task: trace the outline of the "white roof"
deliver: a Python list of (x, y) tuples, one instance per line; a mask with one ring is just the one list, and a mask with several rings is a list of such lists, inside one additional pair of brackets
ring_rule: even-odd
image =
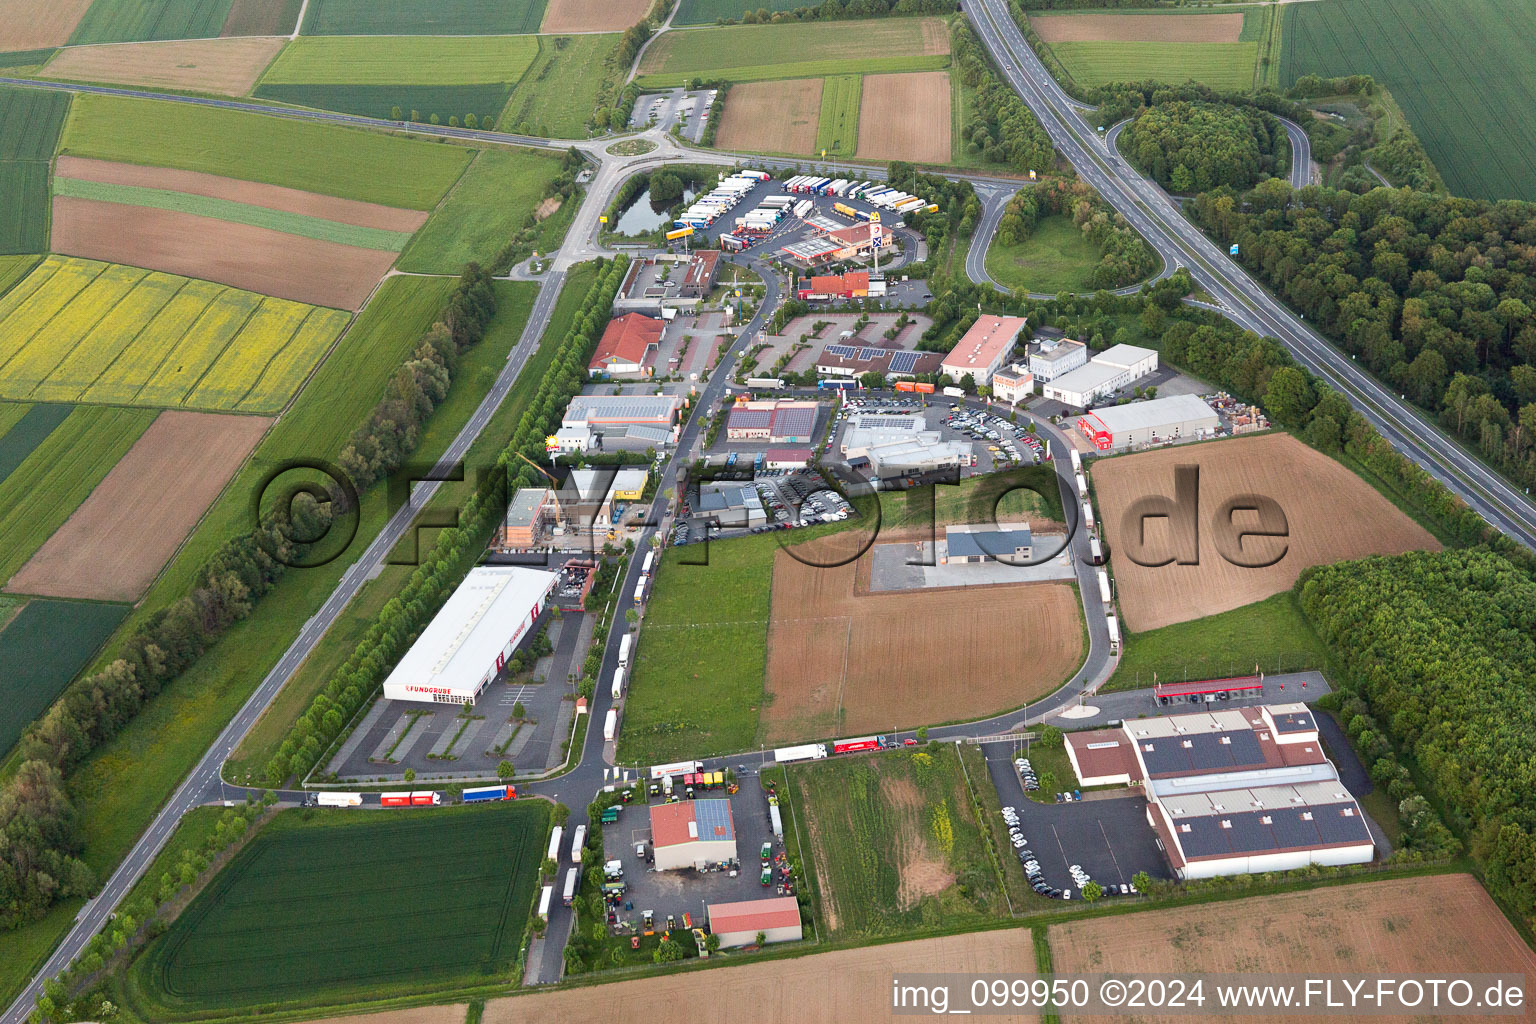
[[(1092, 414), (1112, 433), (1141, 428), (1154, 428), (1165, 424), (1207, 421), (1212, 427), (1220, 423), (1217, 413), (1196, 395), (1179, 395), (1170, 397), (1094, 409)], [(1063, 386), (1072, 377), (1094, 366), (1090, 365), (1054, 382), (1052, 386)]]
[(513, 566), (474, 567), (398, 664), (385, 682), (386, 688), (401, 686), (464, 688), (468, 697), (493, 664), (516, 628), (549, 593), (558, 577), (554, 573)]
[(1112, 379), (1119, 377), (1125, 373), (1124, 367), (1107, 364), (1097, 360), (1093, 360), (1052, 380), (1045, 385), (1054, 390), (1083, 394), (1096, 390)]
[(947, 370), (951, 368), (966, 370), (978, 368), (990, 368), (1014, 343), (1018, 335), (1028, 323), (1026, 318), (982, 315), (973, 325), (940, 364)]
[(1155, 350), (1126, 344), (1117, 344), (1093, 357), (1093, 361), (1125, 369), (1135, 365), (1157, 354)]

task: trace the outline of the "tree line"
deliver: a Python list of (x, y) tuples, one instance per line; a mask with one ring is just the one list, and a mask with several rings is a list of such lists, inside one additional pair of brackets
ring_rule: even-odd
[(1289, 146), (1286, 129), (1273, 115), (1249, 106), (1180, 100), (1141, 108), (1119, 136), (1119, 149), (1133, 164), (1166, 189), (1179, 193), (1203, 192), (1222, 184), (1241, 189), (1250, 188), (1263, 178), (1278, 175), (1278, 168), (1288, 162)]
[(1068, 216), (1101, 255), (1089, 278), (1090, 288), (1113, 289), (1141, 280), (1157, 269), (1157, 256), (1124, 217), (1104, 200), (1091, 185), (1078, 179), (1052, 178), (1032, 188), (1023, 188), (1009, 200), (999, 224), (996, 240), (1003, 245), (1013, 245), (1028, 239), (1044, 216)]
[[(744, 12), (740, 19), (740, 24), (779, 24), (789, 22), (799, 22), (878, 18), (891, 15), (939, 15), (952, 13), (954, 9), (951, 0), (825, 0), (822, 4), (815, 6), (802, 6), (789, 10), (777, 11), (761, 8)], [(715, 25), (737, 25), (737, 19), (722, 16), (716, 19)]]
[(980, 42), (963, 19), (956, 19), (950, 28), (953, 59), (963, 83), (975, 90), (975, 102), (968, 111), (962, 132), (968, 152), (990, 163), (1005, 163), (1017, 171), (1047, 172), (1055, 166), (1056, 152), (1047, 132), (1015, 92), (997, 77)]
[(629, 258), (622, 256), (604, 265), (585, 296), (579, 311), (556, 348), (553, 364), (539, 382), (537, 391), (496, 463), (496, 472), (488, 476), (459, 510), (458, 525), (442, 531), (432, 551), (424, 555), (399, 592), (386, 603), (344, 664), (332, 674), (324, 690), (317, 694), (265, 768), (265, 777), (275, 786), (291, 775), (304, 777), (373, 694), (384, 677), (445, 602), (482, 553), (486, 539), (504, 515), (508, 496), (518, 488), (544, 485), (544, 479), (534, 467), (544, 456), (544, 439), (556, 428), (563, 410), (587, 379), (586, 366), (608, 320), (608, 313), (629, 265)]

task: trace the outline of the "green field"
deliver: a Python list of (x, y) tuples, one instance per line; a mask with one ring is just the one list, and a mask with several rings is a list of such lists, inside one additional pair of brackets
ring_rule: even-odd
[(21, 68), (40, 67), (48, 61), (58, 50), (50, 48), (32, 50), (0, 52), (0, 67), (8, 70)]
[(158, 410), (85, 406), (74, 409), (0, 484), (0, 581), (8, 580), (83, 501), (158, 415)]
[[(816, 23), (791, 23), (763, 26), (728, 26), (669, 32), (656, 39), (643, 56), (639, 80), (643, 88), (673, 86), (690, 77), (744, 81), (818, 77), (843, 74), (944, 69), (950, 64), (943, 24), (936, 19), (899, 18), (859, 23), (857, 32), (840, 32)], [(944, 53), (925, 53), (925, 49), (941, 47)], [(780, 63), (762, 63), (777, 57)]]
[(1306, 73), (1329, 77), (1368, 73), (1390, 89), (1453, 193), (1476, 198), (1536, 200), (1536, 76), (1536, 5), (1510, 0), (1463, 0), (1455, 4), (1401, 3), (1396, 0), (1331, 0), (1287, 6), (1282, 44), (1281, 82), (1288, 87)]
[(755, 0), (681, 0), (671, 23), (676, 26), (710, 25), (722, 18), (740, 21), (743, 15), (749, 11), (756, 12), (765, 9), (770, 12), (791, 11), (806, 5), (802, 0), (766, 0), (760, 3)]
[[(414, 238), (399, 262), (400, 269), (410, 272), (456, 273), (470, 259), (486, 264), (535, 211), (547, 187), (560, 173), (560, 159), (553, 154), (525, 149), (500, 149), (483, 151)], [(542, 252), (557, 247), (570, 211), (545, 220), (549, 228), (537, 246)]]
[(1090, 87), (1115, 82), (1156, 80), (1174, 85), (1191, 79), (1221, 90), (1247, 91), (1252, 88), (1258, 56), (1258, 42), (1216, 43), (1115, 42), (1063, 42), (1050, 47), (1079, 86)]
[(38, 261), (39, 257), (35, 255), (0, 255), (0, 297), (4, 296), (15, 284), (24, 279)]
[(1049, 463), (968, 478), (957, 484), (918, 488), (900, 492), (880, 491), (882, 529), (921, 527), (930, 525), (989, 523), (1021, 518), (1065, 522), (1055, 469)]
[(546, 0), (433, 0), (429, 3), (418, 0), (311, 0), (301, 31), (306, 35), (490, 35), (537, 33), (543, 17)]
[(400, 251), (411, 238), (411, 233), (359, 226), (229, 200), (155, 188), (64, 178), (55, 179), (54, 194), (180, 212), (236, 223), (260, 227), (308, 238), (385, 251)]
[(507, 101), (511, 87), (505, 83), (484, 83), (470, 85), (437, 86), (419, 85), (348, 85), (260, 84), (254, 92), (255, 96), (297, 106), (336, 111), (389, 120), (411, 120), (414, 112), (418, 121), (428, 124), (435, 115), (441, 124), (448, 124), (451, 116), (462, 120), (472, 112), (483, 128), (493, 123)]
[(457, 979), (483, 982), (502, 977), (518, 956), (549, 828), (549, 803), (525, 800), (514, 804), (363, 815), (344, 812), (286, 811), (269, 823), (130, 969), (124, 990), (148, 1020), (161, 1014), (262, 1005), (314, 1005), (358, 995), (400, 993), (438, 987)]
[(503, 130), (554, 138), (584, 138), (607, 75), (614, 71), (608, 66), (620, 38), (616, 33), (572, 36), (539, 36), (539, 56), (513, 90), (498, 122)]
[(304, 36), (287, 46), (262, 77), (262, 84), (399, 85), (451, 85), (516, 82), (538, 54), (538, 43), (533, 36), (376, 37), (368, 36)]
[(1061, 291), (1085, 291), (1090, 290), (1089, 280), (1102, 255), (1068, 217), (1057, 215), (1042, 218), (1029, 238), (1012, 246), (1004, 246), (994, 240), (987, 252), (986, 267), (989, 275), (1001, 286), (1011, 291), (1020, 288), (1036, 293), (1055, 294)]
[(0, 484), (69, 416), (74, 407), (67, 404), (42, 404), (34, 405), (7, 402), (0, 406)]
[(1154, 673), (1159, 683), (1249, 675), (1257, 668), (1267, 674), (1323, 667), (1327, 650), (1305, 619), (1291, 590), (1261, 601), (1226, 612), (1127, 636), (1121, 662), (1104, 689), (1108, 691), (1152, 686)]
[[(821, 919), (834, 937), (904, 936), (916, 929), (957, 929), (967, 923), (975, 926), (1006, 912), (1000, 881), (991, 864), (955, 750), (947, 744), (934, 753), (906, 751), (812, 763), (789, 770), (798, 818), (814, 858)], [(920, 871), (928, 877), (950, 873), (954, 881), (935, 892), (912, 891), (923, 884), (914, 877)], [(977, 784), (991, 785), (985, 776)]]
[(104, 43), (215, 37), (219, 35), (232, 5), (232, 0), (94, 0), (70, 38), (70, 44)]
[(815, 149), (818, 154), (824, 152), (830, 156), (852, 156), (857, 148), (862, 75), (834, 75), (824, 79)]
[(472, 152), (461, 147), (191, 104), (84, 94), (72, 106), (61, 141), (61, 153), (205, 172), (412, 209), (430, 210), (466, 167)]
[[(49, 705), (114, 630), (129, 610), (127, 605), (90, 602), (31, 599), (0, 631), (0, 662), (6, 669), (0, 676), (0, 751), (9, 751), (24, 731)], [(0, 623), (7, 617), (0, 610)]]
[(0, 86), (0, 253), (36, 253), (48, 250), (50, 200), (48, 188), (49, 166), (70, 101), (69, 94), (55, 91)]

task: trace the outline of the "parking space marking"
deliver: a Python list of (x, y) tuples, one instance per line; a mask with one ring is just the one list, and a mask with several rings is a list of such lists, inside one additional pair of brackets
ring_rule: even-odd
[(1122, 884), (1127, 881), (1123, 870), (1119, 864), (1113, 846), (1104, 827), (1102, 819), (1096, 819), (1098, 824), (1116, 871)]

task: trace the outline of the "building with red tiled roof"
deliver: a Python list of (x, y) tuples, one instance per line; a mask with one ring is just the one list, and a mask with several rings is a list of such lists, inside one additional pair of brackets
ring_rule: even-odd
[(718, 937), (723, 948), (731, 948), (755, 944), (759, 933), (763, 934), (765, 943), (802, 940), (803, 936), (800, 911), (797, 900), (793, 895), (728, 903), (708, 904), (707, 909), (709, 930)]
[(797, 295), (801, 300), (866, 297), (869, 293), (870, 273), (861, 271), (835, 275), (820, 275), (812, 276), (802, 281), (797, 291)]
[(615, 318), (608, 324), (589, 364), (589, 375), (596, 376), (602, 374), (647, 374), (653, 371), (653, 364), (663, 330), (662, 321), (634, 312)]
[(728, 862), (737, 860), (735, 835), (729, 799), (697, 799), (650, 806), (651, 831), (656, 870), (674, 870)]

